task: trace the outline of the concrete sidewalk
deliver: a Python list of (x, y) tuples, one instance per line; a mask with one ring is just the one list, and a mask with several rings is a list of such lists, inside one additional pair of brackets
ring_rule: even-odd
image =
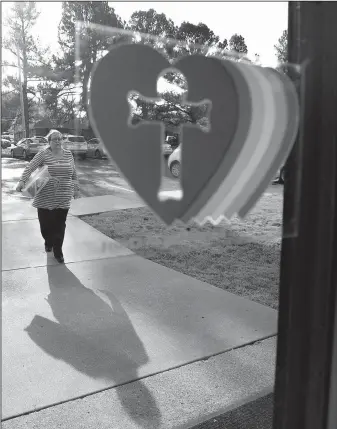
[[(136, 208), (144, 206), (144, 204), (140, 198), (131, 197), (126, 193), (124, 197), (118, 197), (110, 195), (84, 198), (80, 198), (72, 201), (71, 207), (69, 211), (69, 216), (80, 216), (99, 213), (109, 212), (109, 211), (125, 209)], [(2, 222), (37, 219), (37, 212), (36, 208), (32, 207), (32, 200), (28, 199), (23, 199), (21, 200), (2, 203)]]
[[(16, 208), (7, 206), (7, 220), (3, 224), (3, 410), (3, 428), (111, 428), (171, 428), (195, 423), (251, 397), (272, 390), (274, 378), (275, 338), (277, 327), (277, 312), (271, 309), (229, 293), (139, 257), (75, 217), (69, 217), (64, 249), (66, 265), (55, 265), (54, 259), (44, 253), (36, 219), (14, 220)], [(92, 214), (101, 206), (107, 211), (113, 210), (108, 198), (94, 197), (87, 201), (81, 201), (82, 211), (78, 209), (77, 213), (87, 214), (92, 203)], [(18, 247), (17, 237), (24, 238)], [(117, 202), (114, 207), (121, 209), (121, 203)]]

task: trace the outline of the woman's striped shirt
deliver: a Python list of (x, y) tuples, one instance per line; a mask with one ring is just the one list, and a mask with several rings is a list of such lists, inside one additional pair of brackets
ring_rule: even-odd
[(73, 156), (71, 151), (63, 149), (63, 157), (60, 159), (54, 156), (50, 148), (48, 147), (35, 155), (35, 156), (25, 169), (22, 175), (21, 179), (25, 184), (33, 172), (38, 168), (44, 166), (48, 166), (48, 171), (51, 177), (47, 183), (35, 197), (32, 204), (34, 208), (54, 209), (58, 208), (69, 209), (71, 201), (74, 195), (75, 190), (79, 190), (78, 179)]

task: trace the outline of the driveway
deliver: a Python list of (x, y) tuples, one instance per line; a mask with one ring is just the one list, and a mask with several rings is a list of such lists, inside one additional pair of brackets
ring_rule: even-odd
[[(112, 161), (105, 159), (89, 159), (76, 161), (76, 165), (81, 189), (81, 193), (83, 197), (99, 196), (106, 195), (119, 195), (127, 193), (129, 198), (133, 195), (136, 201), (139, 197), (130, 187), (127, 182), (120, 174)], [(24, 169), (28, 162), (20, 159), (2, 158), (2, 175), (1, 179), (2, 185), (2, 202), (21, 199), (20, 194), (13, 192), (13, 189), (17, 183)], [(169, 177), (170, 175), (167, 169), (163, 181), (164, 190), (175, 190), (179, 189), (179, 181)]]

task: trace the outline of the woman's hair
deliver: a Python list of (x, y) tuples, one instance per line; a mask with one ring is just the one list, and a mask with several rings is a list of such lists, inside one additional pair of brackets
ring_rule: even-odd
[(50, 143), (51, 139), (52, 136), (56, 134), (60, 135), (62, 139), (62, 133), (60, 131), (53, 129), (52, 130), (51, 129), (46, 137), (49, 143)]

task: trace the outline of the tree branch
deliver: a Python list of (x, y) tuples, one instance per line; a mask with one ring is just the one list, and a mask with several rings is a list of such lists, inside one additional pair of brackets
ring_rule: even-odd
[[(3, 63), (2, 65), (1, 63), (1, 67), (10, 67), (19, 68), (18, 65), (10, 64)], [(20, 69), (22, 69), (21, 66)]]
[(69, 94), (73, 95), (77, 93), (72, 91), (67, 91), (64, 93), (59, 94), (55, 97), (57, 98), (61, 97), (65, 95)]
[(188, 111), (179, 106), (180, 105), (173, 103), (175, 102), (166, 101), (166, 103), (170, 105), (170, 106), (175, 108), (175, 109), (179, 110), (184, 113), (188, 115), (189, 113)]
[[(18, 55), (17, 51), (16, 51), (9, 47), (5, 47), (3, 48), (9, 51), (14, 55), (17, 57), (18, 57)], [(20, 56), (21, 63), (23, 60), (23, 56), (22, 58), (20, 54), (19, 56)]]
[(2, 97), (3, 97), (14, 92), (19, 92), (15, 89), (12, 90), (5, 93), (2, 93)]

